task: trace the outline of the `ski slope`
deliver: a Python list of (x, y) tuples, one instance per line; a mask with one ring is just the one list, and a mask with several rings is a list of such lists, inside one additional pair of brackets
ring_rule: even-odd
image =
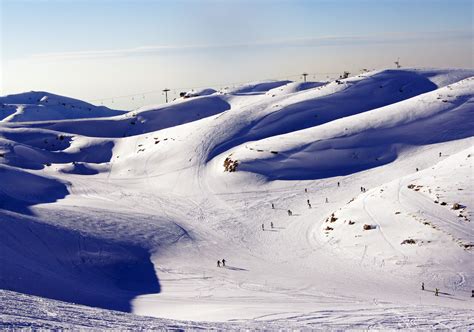
[[(131, 319), (144, 328), (160, 327), (201, 328), (451, 328), (470, 329), (474, 327), (471, 292), (474, 287), (473, 244), (474, 70), (405, 69), (376, 71), (332, 82), (258, 82), (231, 89), (198, 91), (164, 105), (147, 106), (128, 113), (107, 114), (99, 110), (89, 117), (42, 104), (46, 117), (32, 112), (26, 118), (7, 116), (0, 124), (0, 237), (1, 290), (6, 303), (2, 316), (3, 326), (127, 328)], [(23, 95), (3, 97), (16, 109), (29, 105)], [(26, 303), (44, 303), (30, 317), (25, 319)], [(61, 313), (63, 306), (85, 318), (79, 322)], [(217, 267), (217, 261), (226, 258), (226, 267)], [(440, 288), (440, 296), (434, 296), (434, 288)]]

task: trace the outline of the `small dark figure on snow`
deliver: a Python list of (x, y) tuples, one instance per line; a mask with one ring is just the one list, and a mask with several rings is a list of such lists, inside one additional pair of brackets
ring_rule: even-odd
[(225, 264), (226, 260), (224, 259), (222, 259), (222, 266), (225, 267), (226, 265)]
[(270, 225), (273, 230), (274, 226), (273, 222), (270, 223), (270, 224)]
[(416, 168), (416, 172), (420, 171), (418, 170), (420, 169)]
[(276, 208), (274, 207), (274, 203), (271, 203), (271, 204), (272, 209)]
[(325, 202), (328, 203), (328, 198), (327, 199), (326, 197)]
[(307, 193), (308, 192), (306, 187), (305, 189), (305, 193)]
[(292, 211), (290, 210), (288, 210), (288, 216), (292, 216)]
[(221, 263), (218, 259), (217, 263), (217, 267), (221, 267)]
[(437, 288), (435, 288), (435, 296), (439, 296), (439, 289)]
[(441, 151), (440, 153), (439, 151), (439, 157), (443, 156), (442, 155)]
[(262, 226), (262, 231), (266, 230), (264, 228), (264, 224), (262, 222), (261, 228)]
[(360, 191), (363, 192), (364, 188), (362, 187), (361, 186)]
[(425, 291), (423, 290), (425, 290), (424, 283), (423, 281), (421, 285), (421, 290)]
[(337, 182), (337, 187), (340, 187), (340, 182)]
[(309, 202), (308, 204), (308, 208), (311, 209), (312, 207), (312, 206)]

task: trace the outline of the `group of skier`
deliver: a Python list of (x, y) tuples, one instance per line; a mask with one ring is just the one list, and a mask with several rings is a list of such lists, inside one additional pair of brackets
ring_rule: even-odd
[[(439, 296), (439, 289), (437, 288), (435, 288), (434, 296), (435, 294), (435, 296)], [(421, 284), (421, 290), (423, 291), (425, 290), (425, 286), (423, 281)]]
[[(313, 208), (312, 207), (312, 205), (309, 199), (308, 198), (306, 202), (309, 209)], [(288, 216), (292, 216), (293, 214), (293, 212), (289, 209), (287, 210)], [(365, 192), (367, 190), (363, 187), (361, 187), (361, 192)], [(271, 203), (271, 208), (274, 209), (275, 209), (275, 204), (273, 203)], [(325, 203), (329, 203), (329, 200), (326, 196), (325, 201)], [(308, 189), (306, 188), (304, 189), (305, 193), (308, 193)], [(337, 187), (340, 187), (340, 182), (337, 182)], [(264, 230), (264, 226), (262, 223), (262, 230)]]
[(217, 263), (217, 267), (221, 267), (221, 263), (223, 268), (224, 267), (227, 265), (225, 265), (226, 261), (225, 259), (222, 259), (222, 261), (218, 260)]
[[(274, 227), (274, 226), (273, 222), (270, 222), (270, 228), (273, 229)], [(261, 226), (262, 227), (262, 231), (265, 231), (265, 226), (263, 222)]]

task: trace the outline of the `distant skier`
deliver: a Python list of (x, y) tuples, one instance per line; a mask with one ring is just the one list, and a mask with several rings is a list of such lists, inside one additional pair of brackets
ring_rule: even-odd
[(416, 168), (416, 172), (420, 171), (418, 170), (420, 169)]
[(312, 206), (309, 202), (308, 204), (308, 208), (311, 209), (312, 207)]
[(337, 182), (337, 187), (340, 187), (340, 182)]
[(439, 296), (439, 289), (437, 288), (435, 288), (435, 296)]
[(274, 226), (273, 222), (270, 223), (271, 229), (275, 228), (274, 227)]
[(439, 157), (443, 156), (442, 155), (441, 151), (440, 153), (439, 151)]
[(292, 216), (292, 211), (290, 210), (286, 211), (288, 212), (288, 216)]
[(328, 203), (328, 198), (327, 199), (326, 197), (325, 202)]
[(272, 209), (276, 208), (274, 207), (274, 203), (271, 203), (271, 204)]
[(219, 259), (217, 262), (217, 267), (221, 267), (221, 263)]
[(423, 281), (421, 284), (421, 290), (425, 291), (423, 290), (425, 290), (424, 283)]
[(222, 259), (222, 266), (225, 267), (226, 265), (225, 266), (226, 260), (224, 259)]
[(307, 193), (308, 192), (306, 187), (305, 189), (305, 193)]
[(264, 228), (264, 224), (262, 222), (261, 228), (262, 226), (262, 231), (266, 230)]

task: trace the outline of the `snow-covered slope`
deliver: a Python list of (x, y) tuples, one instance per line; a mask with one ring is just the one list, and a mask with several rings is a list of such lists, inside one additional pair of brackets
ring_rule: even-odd
[[(89, 327), (100, 317), (111, 322), (96, 327), (126, 328), (128, 318), (140, 326), (190, 328), (362, 328), (474, 328), (471, 292), (474, 286), (472, 209), (474, 186), (472, 167), (474, 158), (474, 70), (382, 70), (328, 83), (258, 82), (160, 105), (141, 108), (133, 112), (103, 117), (71, 116), (60, 121), (1, 122), (0, 127), (0, 255), (0, 287), (6, 303), (6, 326)], [(113, 312), (67, 305), (68, 310), (84, 317), (84, 325), (57, 312), (63, 304), (44, 299), (44, 311), (31, 309), (27, 320), (23, 303), (39, 303), (35, 296), (168, 319), (219, 322), (188, 323), (124, 316)], [(226, 258), (226, 267), (217, 267), (217, 261)], [(45, 311), (59, 318), (53, 321)]]
[(56, 120), (84, 118), (90, 118), (112, 116), (125, 113), (124, 111), (112, 110), (103, 106), (98, 107), (88, 103), (79, 100), (40, 91), (33, 91), (19, 94), (0, 97), (0, 121), (5, 122), (22, 122), (35, 121)]

